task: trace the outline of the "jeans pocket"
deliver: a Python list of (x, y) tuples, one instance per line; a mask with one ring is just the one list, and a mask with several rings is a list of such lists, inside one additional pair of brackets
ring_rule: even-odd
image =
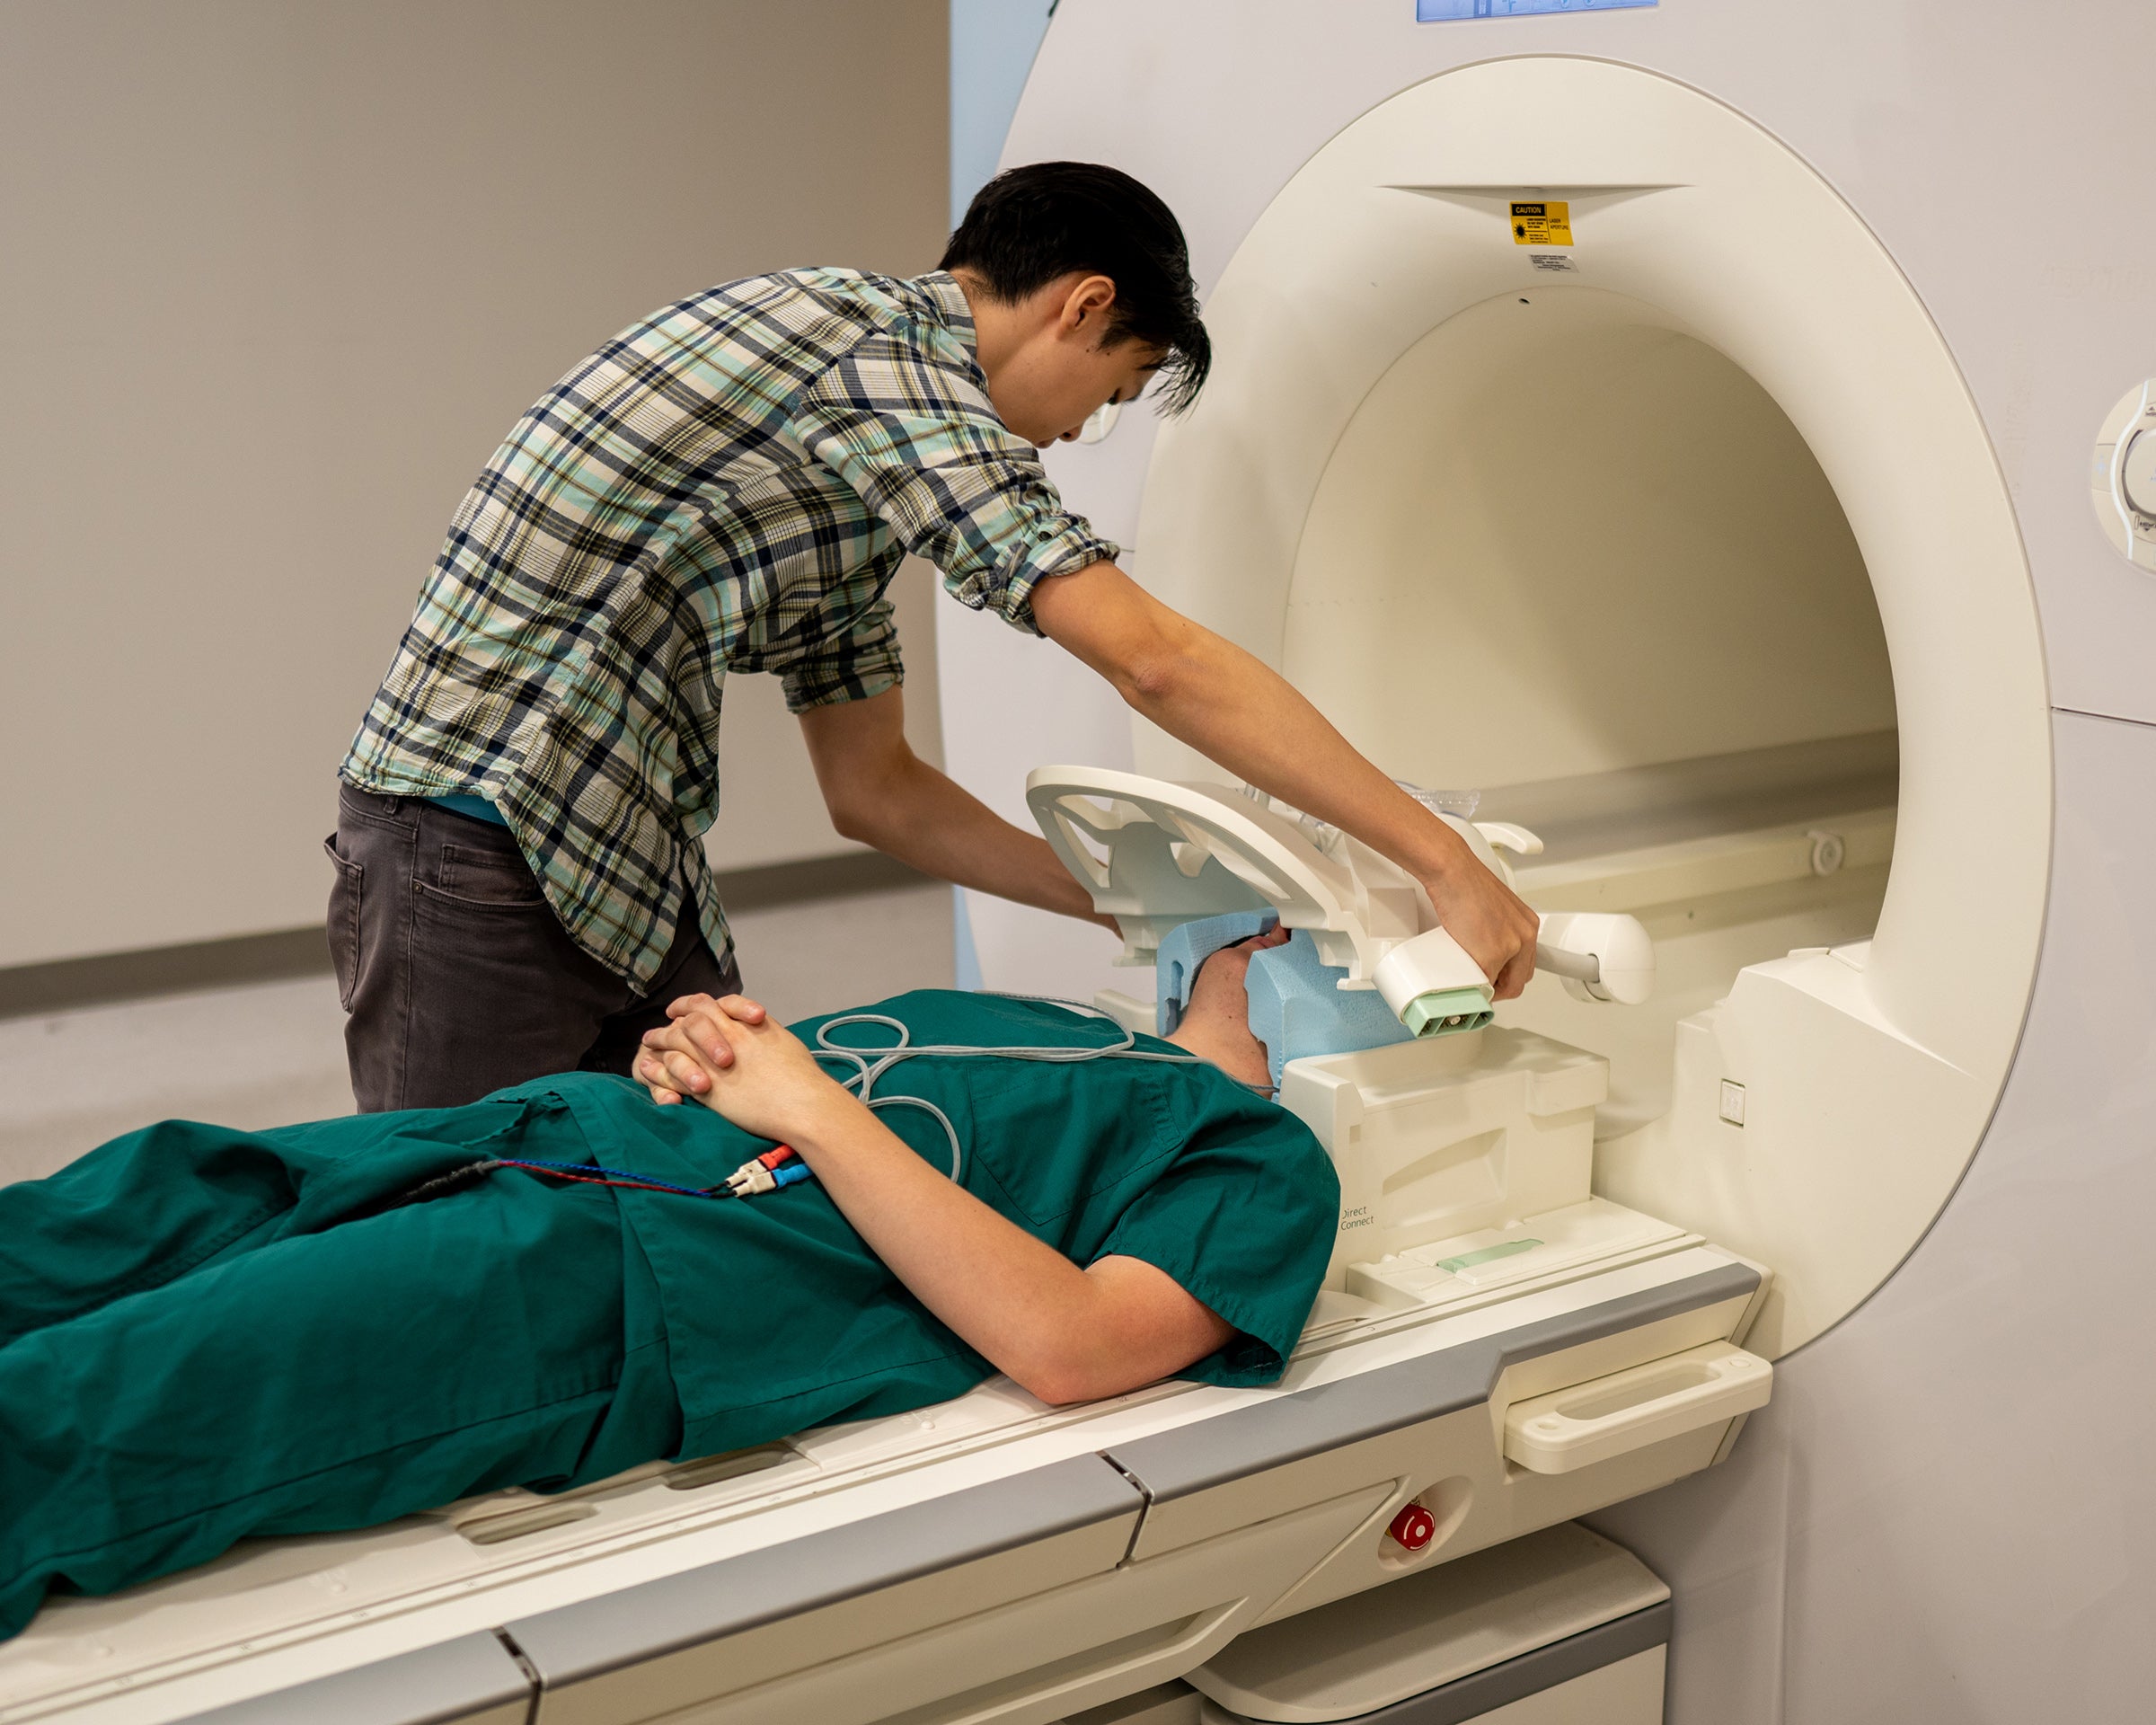
[(362, 902), (365, 870), (363, 864), (344, 856), (339, 848), (336, 834), (324, 839), (324, 849), (335, 870), (328, 907), (327, 937), (341, 1005), (348, 1013), (351, 1010), (358, 977)]
[(469, 845), (446, 844), (441, 846), (438, 881), (440, 891), (471, 903), (510, 907), (537, 906), (544, 901), (541, 886), (527, 862), (513, 845), (501, 849), (483, 848)]

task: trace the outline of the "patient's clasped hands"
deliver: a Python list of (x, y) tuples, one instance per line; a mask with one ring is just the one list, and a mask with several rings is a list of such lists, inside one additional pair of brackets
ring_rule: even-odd
[(669, 1105), (694, 1097), (756, 1137), (783, 1140), (800, 1132), (807, 1121), (833, 1108), (859, 1110), (860, 1103), (818, 1065), (808, 1047), (785, 1028), (771, 1021), (764, 1008), (747, 996), (694, 995), (677, 999), (667, 1007), (669, 1024), (646, 1032), (632, 1071), (658, 1102)]

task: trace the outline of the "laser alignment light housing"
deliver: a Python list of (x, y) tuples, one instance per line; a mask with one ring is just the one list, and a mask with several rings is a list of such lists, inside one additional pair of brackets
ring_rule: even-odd
[(2137, 567), (2156, 573), (2156, 380), (2149, 380), (2124, 395), (2104, 421), (2094, 453), (2091, 473), (2092, 500), (2099, 524), (2112, 545)]

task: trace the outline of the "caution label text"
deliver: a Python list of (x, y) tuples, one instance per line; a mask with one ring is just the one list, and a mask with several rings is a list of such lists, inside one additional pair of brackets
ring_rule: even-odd
[(1565, 201), (1514, 201), (1510, 203), (1511, 221), (1515, 244), (1542, 246), (1555, 245), (1568, 246), (1574, 243), (1568, 218), (1568, 203)]

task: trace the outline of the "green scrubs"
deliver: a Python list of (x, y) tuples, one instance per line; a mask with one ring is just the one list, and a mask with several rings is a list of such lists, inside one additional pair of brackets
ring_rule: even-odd
[[(896, 1281), (813, 1181), (751, 1200), (716, 1201), (560, 1181), (506, 1168), (447, 1198), (378, 1209), (429, 1177), (489, 1156), (598, 1164), (691, 1187), (713, 1183), (766, 1146), (700, 1107), (658, 1108), (626, 1080), (581, 1073), (525, 1084), (465, 1108), (348, 1118), (261, 1134), (172, 1121), (107, 1144), (50, 1179), (0, 1189), (0, 1637), (23, 1627), (49, 1586), (103, 1592), (208, 1560), (246, 1535), (355, 1528), (510, 1483), (559, 1490), (662, 1456), (709, 1455), (826, 1422), (900, 1411), (960, 1394), (994, 1370)], [(875, 1093), (932, 1101), (958, 1128), (967, 1190), (1081, 1264), (1118, 1253), (1152, 1261), (1238, 1328), (1230, 1344), (1182, 1375), (1210, 1383), (1261, 1384), (1277, 1377), (1305, 1318), (1330, 1250), (1339, 1198), (1330, 1162), (1300, 1121), (1206, 1066), (1107, 1059), (1072, 1065), (923, 1056), (890, 1069)], [(902, 1021), (916, 1044), (1103, 1047), (1120, 1032), (1053, 1005), (926, 991), (870, 1008)], [(923, 1110), (897, 1107), (880, 1118), (939, 1169), (950, 1160), (943, 1128)], [(854, 1023), (833, 1036), (862, 1048), (894, 1040), (888, 1028)]]

